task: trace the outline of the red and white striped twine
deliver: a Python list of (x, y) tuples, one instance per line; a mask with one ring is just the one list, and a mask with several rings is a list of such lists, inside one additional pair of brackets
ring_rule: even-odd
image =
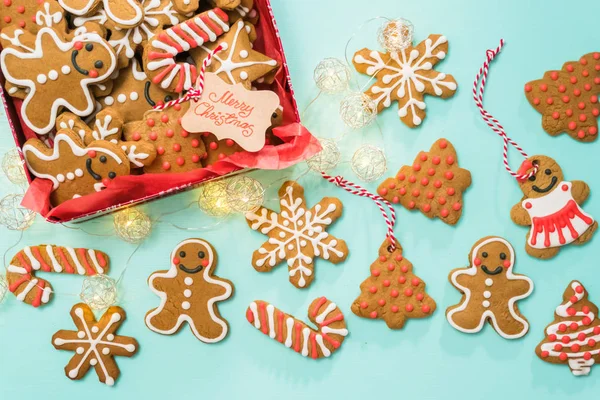
[[(487, 58), (484, 62), (477, 75), (473, 87), (473, 98), (478, 108), (483, 119), (491, 129), (503, 138), (503, 162), (506, 170), (515, 178), (519, 180), (525, 180), (537, 173), (538, 166), (534, 164), (533, 170), (524, 175), (514, 172), (510, 167), (508, 161), (508, 146), (509, 144), (519, 151), (524, 158), (528, 158), (527, 153), (514, 141), (507, 135), (503, 127), (496, 118), (491, 115), (483, 106), (483, 98), (486, 80), (488, 75), (489, 66), (504, 46), (504, 40), (501, 38), (499, 46), (495, 49), (490, 49), (486, 51)], [(480, 79), (482, 83), (479, 85)]]
[(197, 101), (201, 98), (204, 88), (205, 72), (207, 67), (210, 63), (214, 55), (223, 49), (222, 45), (218, 45), (212, 52), (208, 53), (205, 59), (204, 59), (196, 81), (196, 88), (190, 88), (184, 96), (179, 98), (162, 104), (158, 104), (154, 106), (154, 110), (162, 110), (184, 102), (188, 101), (192, 99)]
[[(395, 248), (396, 239), (394, 233), (394, 227), (396, 220), (396, 214), (390, 202), (378, 195), (371, 193), (366, 189), (356, 184), (345, 179), (341, 176), (330, 176), (323, 172), (320, 172), (323, 178), (350, 193), (362, 197), (367, 197), (373, 200), (380, 210), (388, 228), (386, 236), (390, 243), (391, 249), (394, 250)], [(387, 210), (383, 207), (382, 202), (386, 205), (390, 213), (389, 218)]]

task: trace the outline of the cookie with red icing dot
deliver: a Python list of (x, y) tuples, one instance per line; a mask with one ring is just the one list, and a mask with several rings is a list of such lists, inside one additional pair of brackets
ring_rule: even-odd
[(27, 28), (31, 25), (35, 25), (35, 18), (39, 5), (44, 1), (40, 0), (0, 0), (0, 30), (12, 25), (14, 25), (20, 28)]
[(379, 250), (379, 256), (370, 268), (370, 276), (360, 284), (361, 293), (355, 300), (351, 308), (354, 314), (362, 318), (377, 319), (383, 319), (390, 329), (401, 329), (408, 318), (422, 318), (429, 317), (435, 311), (436, 303), (425, 291), (426, 284), (420, 278), (413, 274), (413, 266), (402, 254), (402, 248), (397, 241), (394, 247), (390, 246), (390, 242), (386, 239), (382, 244)]
[(401, 205), (410, 210), (419, 210), (429, 218), (437, 217), (446, 223), (452, 225), (457, 223), (462, 213), (463, 203), (463, 192), (471, 185), (471, 175), (469, 171), (459, 167), (457, 155), (453, 145), (446, 139), (439, 139), (432, 146), (429, 152), (419, 152), (412, 165), (402, 167), (395, 177), (388, 178), (378, 187), (378, 193), (392, 203)]
[(542, 127), (549, 135), (556, 136), (564, 132), (578, 141), (587, 142), (595, 141), (598, 134), (598, 124), (597, 119), (600, 114), (600, 105), (598, 101), (598, 93), (600, 93), (600, 52), (594, 52), (585, 55), (578, 60), (565, 63), (560, 71), (549, 71), (544, 74), (543, 78), (529, 82), (524, 87), (526, 97), (530, 103), (542, 116)]
[(545, 337), (537, 346), (536, 353), (543, 361), (555, 364), (567, 364), (574, 376), (584, 376), (590, 374), (592, 366), (600, 361), (600, 321), (597, 317), (598, 313), (598, 307), (588, 299), (588, 294), (583, 285), (577, 281), (572, 281), (563, 294), (563, 301), (555, 310), (553, 322), (544, 329)]

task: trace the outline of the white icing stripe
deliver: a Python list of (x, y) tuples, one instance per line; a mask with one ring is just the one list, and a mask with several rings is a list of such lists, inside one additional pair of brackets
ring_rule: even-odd
[(92, 262), (98, 274), (102, 274), (104, 273), (104, 269), (99, 265), (95, 251), (92, 249), (88, 249), (88, 255)]
[(81, 264), (76, 254), (74, 249), (69, 247), (65, 247), (65, 248), (71, 257), (76, 267), (77, 271), (80, 275), (84, 275), (86, 274), (86, 270)]
[(37, 285), (38, 281), (37, 279), (32, 279), (34, 280), (29, 281), (27, 285), (23, 291), (16, 296), (17, 300), (22, 301), (24, 301), (25, 298), (30, 291)]
[(152, 71), (156, 70), (163, 67), (170, 65), (175, 63), (174, 59), (168, 58), (164, 59), (163, 59), (156, 61), (149, 62), (147, 65), (147, 68)]
[(323, 312), (316, 317), (315, 321), (319, 324), (323, 323), (323, 322), (329, 313), (331, 313), (337, 307), (335, 303), (331, 302), (326, 308)]
[(250, 305), (251, 312), (253, 313), (254, 325), (256, 329), (260, 329), (261, 326), (258, 313), (257, 304), (254, 302), (253, 301)]
[(21, 274), (26, 274), (28, 273), (26, 269), (23, 267), (13, 265), (9, 265), (7, 268), (7, 271), (10, 272)]
[(51, 261), (53, 269), (57, 272), (62, 272), (63, 268), (62, 267), (58, 262), (55, 256), (53, 251), (53, 247), (51, 245), (47, 245), (46, 247), (46, 251)]
[(28, 257), (32, 268), (35, 270), (40, 270), (41, 266), (40, 262), (34, 257), (29, 246), (28, 246), (23, 249), (24, 254)]
[(184, 74), (185, 78), (184, 87), (185, 90), (188, 90), (193, 87), (193, 85), (191, 77), (191, 65), (187, 63), (185, 63), (184, 65), (183, 63), (184, 69)]
[(222, 21), (214, 12), (215, 11), (209, 11), (208, 16), (219, 25), (224, 32), (228, 32), (229, 30), (229, 26)]
[(52, 289), (48, 286), (47, 286), (45, 287), (44, 287), (41, 299), (42, 303), (48, 303), (49, 300), (52, 293)]
[[(303, 336), (303, 345), (301, 353), (304, 357), (308, 356), (309, 351), (308, 348), (310, 329), (306, 327), (305, 327), (302, 332)], [(298, 341), (301, 338), (297, 338)]]
[(286, 331), (287, 331), (285, 343), (284, 343), (286, 347), (290, 348), (293, 342), (292, 340), (293, 330), (294, 319), (290, 317), (289, 316), (286, 320)]
[(159, 40), (153, 40), (152, 42), (152, 46), (159, 49), (163, 50), (169, 53), (174, 56), (178, 54), (178, 53), (177, 49)]
[(274, 306), (270, 304), (266, 307), (268, 319), (269, 333), (270, 338), (275, 338), (276, 334), (275, 330), (274, 313)]
[(191, 28), (189, 26), (187, 23), (183, 23), (179, 25), (183, 31), (192, 37), (194, 41), (198, 44), (198, 46), (202, 45), (204, 42), (203, 38), (200, 36)]
[(215, 33), (198, 17), (197, 16), (194, 20), (194, 21), (209, 37), (209, 41), (213, 42), (214, 41), (215, 41), (217, 37)]
[(166, 32), (170, 37), (182, 47), (183, 51), (188, 51), (190, 48), (190, 44), (178, 36), (177, 33), (171, 29), (167, 29)]
[(172, 82), (174, 78), (178, 75), (181, 68), (181, 65), (177, 64), (172, 70), (170, 74), (161, 82), (161, 86), (162, 88), (167, 89)]
[(340, 329), (332, 328), (328, 326), (325, 326), (321, 328), (321, 332), (324, 334), (330, 334), (328, 333), (335, 334), (346, 337), (348, 334), (348, 330), (344, 328)]
[(316, 336), (316, 341), (320, 348), (322, 353), (325, 357), (329, 357), (331, 354), (330, 350), (324, 345), (323, 339), (322, 335), (318, 334)]

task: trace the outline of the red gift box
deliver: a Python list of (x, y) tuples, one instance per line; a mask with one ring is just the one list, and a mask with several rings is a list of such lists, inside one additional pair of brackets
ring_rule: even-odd
[[(269, 0), (255, 0), (254, 6), (260, 17), (256, 26), (258, 37), (253, 47), (271, 58), (277, 60), (280, 66), (272, 85), (260, 85), (260, 89), (269, 89), (277, 94), (283, 107), (283, 125), (273, 129), (274, 134), (284, 142), (276, 146), (267, 144), (260, 152), (253, 153), (243, 152), (235, 153), (207, 167), (183, 173), (133, 175), (118, 177), (103, 191), (67, 201), (55, 207), (51, 207), (49, 199), (52, 183), (48, 180), (35, 178), (26, 170), (30, 186), (23, 201), (24, 206), (40, 214), (48, 221), (58, 223), (88, 219), (108, 213), (127, 206), (138, 204), (195, 187), (204, 182), (247, 169), (264, 169), (277, 170), (286, 168), (308, 158), (318, 152), (321, 148), (316, 138), (301, 124), (283, 48)], [(0, 70), (0, 92), (15, 142), (20, 149), (28, 138), (36, 137), (35, 133), (26, 127), (22, 122), (19, 112), (22, 101), (11, 97), (3, 91), (4, 79)]]

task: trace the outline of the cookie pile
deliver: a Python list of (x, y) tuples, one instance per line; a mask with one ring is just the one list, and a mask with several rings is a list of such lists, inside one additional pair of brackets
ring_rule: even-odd
[[(239, 83), (251, 90), (254, 83), (272, 84), (281, 63), (252, 48), (258, 36), (254, 25), (259, 20), (252, 0), (129, 0), (80, 2), (73, 0), (33, 0), (13, 17), (9, 2), (4, 2), (0, 41), (2, 48), (0, 58), (6, 91), (20, 107), (20, 115), (28, 140), (22, 149), (29, 169), (35, 177), (51, 180), (53, 187), (50, 203), (57, 205), (67, 200), (102, 190), (116, 177), (129, 174), (186, 172), (213, 164), (243, 149), (232, 139), (219, 140), (210, 133), (190, 133), (182, 128), (180, 119), (190, 105), (185, 103), (159, 111), (152, 111), (153, 107), (178, 98), (195, 85), (202, 62), (219, 45), (222, 49), (212, 60), (207, 69), (229, 84)], [(281, 109), (273, 114), (272, 125), (281, 124)], [(276, 144), (278, 139), (268, 131), (267, 144)]]

